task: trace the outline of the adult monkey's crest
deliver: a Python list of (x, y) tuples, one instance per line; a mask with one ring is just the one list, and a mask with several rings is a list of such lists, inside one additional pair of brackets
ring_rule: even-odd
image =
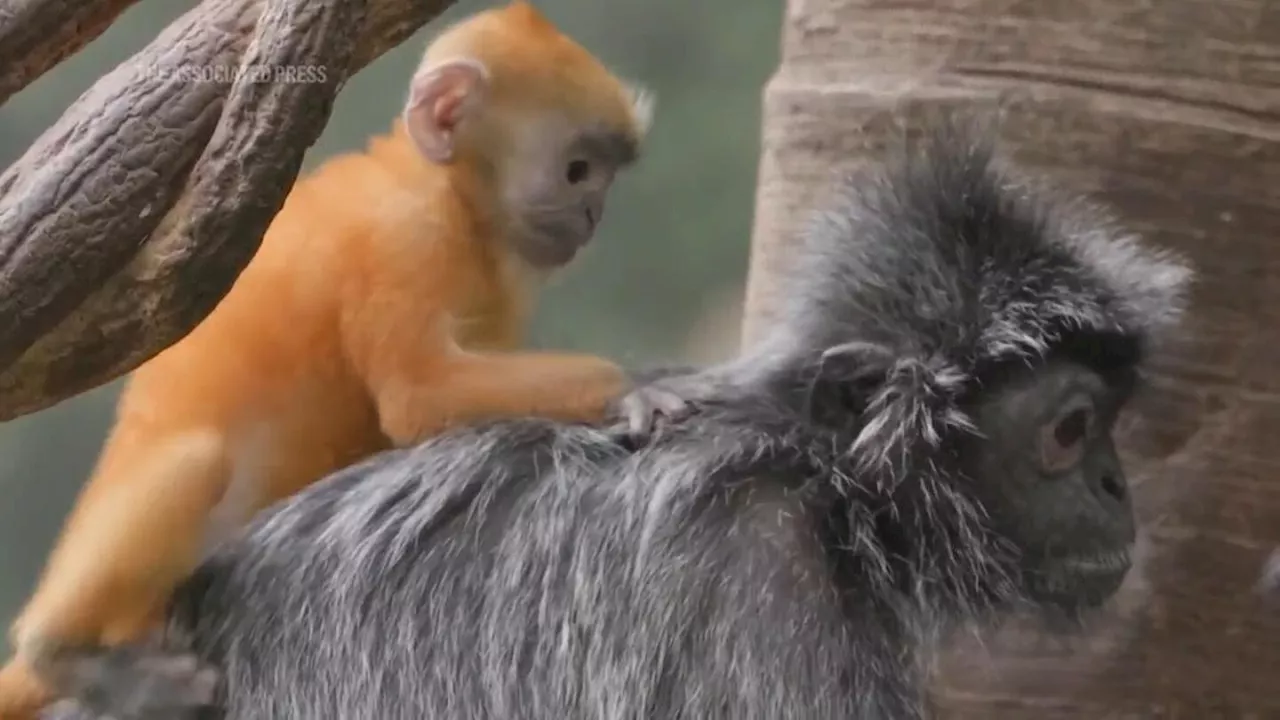
[(895, 358), (871, 399), (855, 452), (865, 461), (884, 461), (912, 453), (900, 443), (938, 438), (967, 422), (959, 405), (992, 364), (1014, 361), (1034, 362), (1062, 345), (1095, 353), (1095, 360), (1140, 366), (1150, 343), (1167, 335), (1183, 314), (1191, 269), (1173, 253), (1141, 244), (1140, 239), (1117, 224), (1105, 208), (1002, 171), (994, 154), (993, 130), (955, 120), (939, 124), (922, 142), (907, 145), (896, 165), (855, 173), (832, 208), (816, 214), (791, 267), (784, 269), (777, 320), (759, 355), (778, 355), (784, 367), (806, 352), (832, 359), (872, 342)]

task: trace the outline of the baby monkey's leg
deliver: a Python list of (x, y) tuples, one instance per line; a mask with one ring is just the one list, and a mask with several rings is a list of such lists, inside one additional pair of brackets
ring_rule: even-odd
[(212, 668), (201, 664), (194, 656), (165, 650), (140, 643), (84, 652), (71, 650), (56, 664), (58, 694), (97, 716), (123, 720), (210, 720), (221, 716), (221, 709), (215, 700), (220, 675)]
[(61, 684), (77, 677), (84, 661), (100, 655), (102, 647), (137, 641), (153, 628), (174, 587), (194, 568), (204, 551), (211, 518), (229, 483), (230, 471), (220, 433), (191, 431), (149, 448), (137, 463), (121, 458), (92, 479), (75, 507), (38, 587), (10, 631), (16, 655), (0, 674), (0, 720), (35, 720), (40, 710), (57, 696), (67, 694)]

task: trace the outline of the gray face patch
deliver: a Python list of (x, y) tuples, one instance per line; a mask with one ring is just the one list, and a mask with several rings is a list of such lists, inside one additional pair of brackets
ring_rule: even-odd
[(590, 242), (603, 218), (607, 197), (617, 172), (635, 162), (638, 151), (636, 140), (615, 129), (599, 126), (569, 132), (562, 142), (546, 142), (546, 134), (535, 134), (528, 142), (541, 141), (538, 147), (522, 156), (526, 167), (515, 175), (513, 190), (517, 219), (511, 240), (517, 252), (528, 262), (538, 268), (553, 269), (571, 262), (579, 251)]

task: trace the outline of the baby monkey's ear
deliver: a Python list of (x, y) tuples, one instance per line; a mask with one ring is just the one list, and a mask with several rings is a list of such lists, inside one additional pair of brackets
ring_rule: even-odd
[(409, 135), (423, 155), (432, 162), (443, 164), (451, 162), (456, 150), (456, 128), (478, 109), (484, 101), (489, 85), (488, 69), (478, 59), (464, 57), (440, 62), (422, 67), (413, 77), (402, 117)]

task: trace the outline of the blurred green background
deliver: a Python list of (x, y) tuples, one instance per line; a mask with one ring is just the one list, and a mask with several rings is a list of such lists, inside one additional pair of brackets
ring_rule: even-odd
[[(549, 289), (539, 309), (532, 341), (537, 346), (593, 350), (632, 364), (669, 359), (703, 361), (722, 356), (736, 346), (741, 296), (747, 263), (759, 143), (761, 90), (777, 63), (782, 3), (758, 0), (534, 0), (549, 18), (624, 76), (642, 83), (657, 93), (657, 114), (645, 157), (616, 187), (597, 242), (562, 280)], [(91, 468), (111, 418), (118, 382), (0, 427), (0, 598), (0, 620), (5, 626), (26, 597), (76, 492)], [(148, 43), (160, 29), (196, 3), (173, 0), (143, 0), (97, 41), (0, 107), (0, 167), (11, 163), (97, 77)], [(342, 92), (326, 131), (308, 155), (307, 169), (332, 154), (362, 147), (370, 134), (384, 132), (398, 111), (406, 83), (425, 44), (440, 25), (498, 3), (462, 0), (440, 19), (352, 79)]]

